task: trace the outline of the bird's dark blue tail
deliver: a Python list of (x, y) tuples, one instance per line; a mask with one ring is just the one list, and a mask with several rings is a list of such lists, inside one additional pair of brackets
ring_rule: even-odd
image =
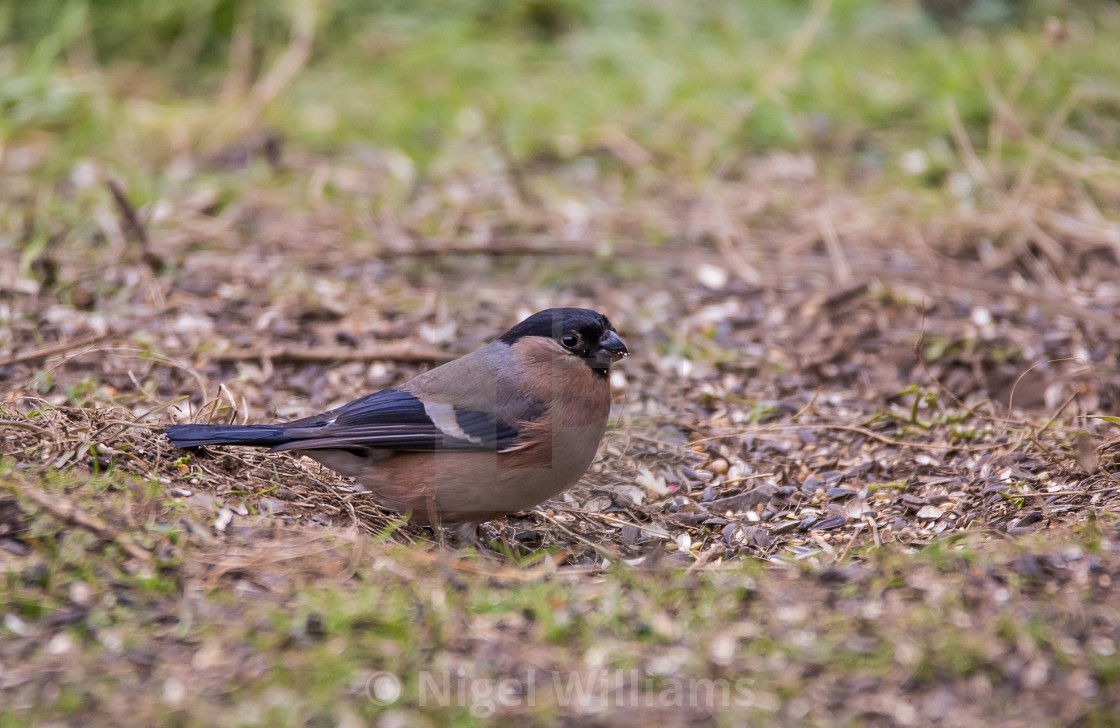
[(286, 443), (289, 439), (284, 434), (285, 425), (211, 425), (189, 424), (168, 426), (164, 431), (173, 446), (180, 447), (193, 447), (203, 445), (234, 445), (270, 447)]

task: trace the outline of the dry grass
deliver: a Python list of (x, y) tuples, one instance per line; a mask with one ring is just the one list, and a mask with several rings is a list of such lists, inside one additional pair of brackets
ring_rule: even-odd
[[(386, 143), (328, 147), (301, 136), (299, 101), (334, 79), (345, 111), (351, 79), (312, 54), (321, 25), (301, 14), (254, 78), (252, 17), (239, 17), (221, 99), (174, 104), (161, 75), (108, 66), (85, 78), (111, 122), (87, 133), (104, 147), (73, 151), (49, 125), (15, 134), (0, 149), (8, 194), (0, 207), (11, 236), (0, 242), (0, 557), (7, 592), (0, 600), (0, 702), (15, 725), (82, 716), (104, 722), (210, 724), (479, 724), (494, 713), (511, 724), (737, 724), (727, 704), (599, 711), (545, 689), (536, 705), (425, 704), (417, 690), (423, 669), (486, 680), (638, 669), (613, 695), (656, 696), (672, 678), (750, 679), (749, 720), (759, 724), (1015, 724), (1044, 715), (1061, 724), (1108, 725), (1116, 702), (1116, 479), (1118, 394), (1120, 198), (1113, 83), (1096, 70), (1110, 48), (1095, 35), (1116, 27), (1113, 11), (978, 40), (911, 39), (898, 65), (917, 74), (922, 58), (944, 54), (976, 76), (939, 100), (943, 129), (917, 113), (907, 131), (814, 118), (842, 95), (812, 96), (823, 68), (843, 80), (872, 66), (830, 26), (839, 8), (817, 1), (735, 111), (698, 119), (636, 104), (541, 146), (523, 118), (571, 118), (559, 92), (548, 115), (501, 94), (505, 75), (484, 90), (510, 107), (458, 106), (426, 159)], [(268, 422), (319, 412), (473, 349), (531, 311), (554, 305), (584, 305), (608, 312), (635, 354), (616, 373), (611, 429), (591, 472), (573, 492), (536, 510), (487, 525), (488, 551), (457, 550), (389, 513), (310, 460), (229, 447), (189, 453), (170, 448), (158, 433), (170, 421)], [(578, 27), (545, 56), (608, 90), (617, 79), (579, 61), (597, 29)], [(425, 58), (427, 35), (369, 36), (361, 52)], [(781, 151), (758, 141), (775, 116), (792, 119), (800, 141)], [(369, 696), (377, 670), (401, 677), (404, 698), (385, 706)], [(693, 43), (679, 48), (649, 30), (692, 79)], [(737, 80), (710, 68), (711, 87), (741, 94)], [(420, 83), (413, 105), (445, 113)], [(546, 70), (533, 83), (564, 89), (567, 80)], [(878, 107), (861, 94), (850, 105), (869, 119)], [(892, 68), (867, 83), (890, 91)], [(448, 86), (446, 64), (424, 68)], [(838, 42), (850, 54), (825, 63)], [(1011, 68), (991, 48), (1023, 60)], [(381, 77), (361, 81), (384, 95)]]

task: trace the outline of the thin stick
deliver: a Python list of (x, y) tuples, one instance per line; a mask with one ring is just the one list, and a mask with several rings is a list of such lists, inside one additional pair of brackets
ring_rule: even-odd
[(621, 560), (621, 556), (613, 553), (572, 531), (563, 525), (556, 519), (544, 511), (539, 509), (534, 511), (550, 522), (564, 533), (596, 551), (604, 558), (612, 562), (617, 562)]
[(1053, 415), (1042, 427), (1035, 435), (1036, 438), (1041, 438), (1041, 436), (1057, 419), (1065, 410), (1078, 396), (1078, 392), (1075, 391), (1061, 405)]
[(750, 263), (728, 235), (722, 232), (714, 236), (715, 243), (728, 266), (743, 280), (753, 285), (761, 285), (764, 279), (755, 266)]
[(852, 271), (845, 255), (836, 230), (828, 213), (822, 208), (817, 215), (817, 222), (829, 256), (832, 261), (834, 269), (834, 281), (841, 286), (847, 286), (851, 280)]
[(1011, 193), (1011, 197), (1017, 201), (1021, 201), (1033, 180), (1041, 162), (1045, 157), (1072, 111), (1081, 99), (1080, 89), (1074, 88), (1066, 97), (1052, 115), (1039, 145), (1035, 145), (1031, 150), (1030, 156), (1017, 177), (1016, 183)]
[(787, 51), (780, 64), (770, 69), (759, 85), (759, 98), (768, 99), (776, 92), (784, 87), (795, 66), (801, 61), (817, 34), (832, 4), (832, 0), (816, 0), (787, 48)]
[(705, 565), (715, 557), (717, 553), (723, 550), (719, 545), (715, 545), (700, 554), (690, 566), (685, 569), (685, 573), (690, 573), (697, 570)]
[(876, 523), (873, 516), (867, 515), (869, 516), (865, 516), (866, 522), (871, 528), (873, 537), (876, 547), (882, 548), (882, 540)]
[(107, 177), (105, 184), (118, 207), (125, 223), (124, 230), (125, 234), (132, 232), (146, 254), (149, 244), (149, 239), (146, 231), (135, 209), (128, 199), (121, 185), (115, 180)]
[(105, 183), (119, 210), (124, 223), (123, 231), (127, 236), (130, 232), (139, 244), (143, 261), (153, 272), (157, 272), (164, 267), (164, 261), (151, 249), (149, 236), (136, 210), (129, 200), (120, 184), (112, 178), (106, 178)]
[(961, 452), (987, 452), (1005, 446), (1005, 443), (974, 447), (966, 447), (955, 445), (951, 443), (920, 443), (901, 440), (895, 440), (862, 427), (836, 424), (801, 424), (797, 425), (767, 425), (720, 435), (715, 435), (690, 441), (689, 446), (701, 442), (726, 439), (759, 432), (810, 429), (817, 429), (847, 431), (858, 433), (884, 443), (901, 447), (931, 450), (955, 450)]
[(86, 336), (82, 338), (62, 342), (25, 353), (14, 355), (0, 362), (0, 367), (5, 367), (17, 364), (35, 362), (88, 345), (95, 343), (107, 337), (108, 332)]
[(855, 526), (852, 534), (847, 543), (843, 548), (835, 560), (838, 562), (842, 561), (847, 555), (859, 534), (863, 532), (864, 528), (866, 527), (864, 523), (857, 523)]
[(978, 181), (987, 182), (995, 192), (998, 198), (1002, 198), (1002, 189), (996, 181), (992, 179), (990, 172), (979, 159), (969, 139), (958, 109), (954, 101), (950, 98), (945, 98), (943, 105), (949, 122), (950, 132), (962, 160), (972, 176)]
[(458, 358), (456, 354), (431, 348), (408, 345), (401, 346), (390, 345), (375, 349), (356, 350), (344, 348), (326, 347), (312, 350), (283, 347), (268, 347), (257, 349), (236, 350), (224, 352), (199, 354), (199, 359), (221, 362), (232, 362), (262, 360), (280, 361), (291, 363), (383, 360), (413, 363), (436, 362), (446, 362)]
[(1022, 497), (1033, 496), (1039, 498), (1045, 498), (1062, 496), (1091, 495), (1120, 492), (1120, 487), (1111, 487), (1094, 490), (1078, 491), (1056, 491), (1052, 492), (1038, 491), (1033, 490), (1027, 493), (1012, 493), (1000, 492), (1009, 496), (1024, 496)]
[(493, 579), (526, 582), (536, 581), (542, 578), (563, 575), (575, 576), (590, 573), (591, 570), (579, 567), (568, 567), (559, 571), (550, 568), (546, 563), (534, 568), (523, 570), (508, 568), (489, 569), (470, 561), (446, 555), (439, 551), (423, 551), (415, 549), (404, 549), (396, 555), (404, 562), (413, 561), (428, 565), (441, 566)]
[(1013, 384), (1009, 394), (1007, 421), (1005, 421), (1005, 426), (1010, 420), (1015, 393), (1021, 380), (1037, 368), (1045, 365), (1070, 361), (1080, 361), (1081, 357), (1064, 357), (1066, 358), (1053, 359), (1036, 363), (1024, 371), (1018, 376)]
[[(557, 240), (547, 245), (536, 244), (524, 239), (497, 240), (487, 246), (437, 245), (427, 244), (408, 249), (387, 249), (378, 251), (377, 256), (384, 260), (408, 257), (471, 255), (498, 257), (525, 255), (551, 257), (567, 256), (646, 259), (678, 263), (685, 261), (727, 264), (726, 258), (714, 251), (696, 248), (641, 246), (589, 247), (587, 240)], [(943, 289), (964, 290), (1014, 298), (1040, 304), (1084, 322), (1112, 329), (1117, 325), (1117, 317), (1078, 304), (1067, 297), (1038, 289), (1020, 290), (1009, 282), (985, 276), (973, 275), (960, 268), (903, 270), (889, 267), (872, 260), (848, 260), (851, 272), (888, 280), (902, 281), (918, 285), (924, 284)], [(807, 273), (834, 274), (835, 266), (831, 260), (817, 256), (797, 257), (794, 265), (765, 259), (751, 263), (752, 268), (766, 276), (803, 275)], [(319, 255), (317, 260), (308, 260), (308, 264), (325, 264), (331, 258)]]
[(151, 554), (140, 546), (136, 544), (114, 527), (100, 519), (84, 512), (72, 501), (54, 497), (25, 484), (18, 484), (18, 491), (34, 503), (60, 521), (87, 529), (101, 539), (118, 544), (129, 556), (145, 562), (150, 562)]
[(646, 527), (640, 524), (622, 520), (601, 513), (578, 511), (583, 515), (591, 517), (595, 517), (613, 523), (621, 525), (628, 525), (659, 537), (660, 538), (669, 538), (668, 534), (664, 531), (660, 531)]
[(202, 147), (209, 153), (214, 153), (258, 123), (264, 111), (296, 77), (309, 59), (313, 46), (315, 28), (316, 2), (311, 1), (294, 4), (293, 15), (288, 46), (267, 72), (249, 92), (246, 102), (212, 132)]
[(9, 427), (31, 431), (46, 436), (54, 437), (54, 433), (48, 430), (26, 422), (9, 420), (0, 420), (0, 427)]

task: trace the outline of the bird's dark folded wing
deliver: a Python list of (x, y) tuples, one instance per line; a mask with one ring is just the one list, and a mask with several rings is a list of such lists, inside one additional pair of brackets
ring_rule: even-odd
[(503, 450), (517, 445), (520, 434), (516, 424), (501, 422), (493, 414), (442, 404), (425, 403), (411, 394), (392, 388), (361, 398), (330, 412), (289, 423), (283, 431), (289, 441), (275, 446), (272, 450), (313, 449), (348, 449), (363, 448), (418, 451), (451, 449), (462, 450)]

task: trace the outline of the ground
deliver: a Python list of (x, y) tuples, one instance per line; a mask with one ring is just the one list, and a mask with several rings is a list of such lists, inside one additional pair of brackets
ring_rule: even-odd
[[(0, 220), (0, 725), (348, 725), (1115, 725), (1120, 696), (1120, 534), (1118, 522), (1120, 188), (1114, 5), (964, 4), (979, 14), (930, 13), (906, 2), (818, 2), (769, 11), (733, 3), (640, 5), (518, 2), (371, 10), (311, 3), (105, 6), (53, 3), (49, 18), (23, 8), (3, 18), (10, 50), (0, 61)], [(404, 522), (310, 460), (237, 448), (177, 451), (159, 433), (169, 422), (271, 422), (318, 412), (472, 350), (535, 310), (557, 305), (593, 307), (609, 315), (634, 354), (614, 370), (611, 426), (590, 473), (569, 493), (533, 511), (486, 524), (481, 550)]]

